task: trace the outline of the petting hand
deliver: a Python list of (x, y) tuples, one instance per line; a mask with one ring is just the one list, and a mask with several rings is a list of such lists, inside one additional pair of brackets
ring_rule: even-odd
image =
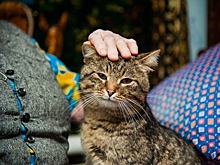
[(99, 55), (104, 56), (108, 56), (108, 58), (112, 61), (117, 61), (118, 59), (118, 51), (119, 51), (122, 57), (126, 59), (128, 59), (132, 56), (130, 55), (137, 55), (138, 53), (138, 47), (135, 40), (133, 39), (128, 39), (121, 36), (112, 32), (107, 30), (103, 30), (99, 29), (90, 34), (88, 38), (89, 41), (88, 41), (85, 43), (90, 44), (94, 46), (99, 54)]

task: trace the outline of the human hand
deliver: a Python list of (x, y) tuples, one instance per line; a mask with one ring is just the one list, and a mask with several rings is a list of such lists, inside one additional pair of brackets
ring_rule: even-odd
[(83, 105), (82, 100), (79, 100), (77, 104), (71, 113), (71, 117), (70, 117), (72, 122), (79, 124), (81, 124), (83, 122), (84, 116), (84, 109)]
[(118, 51), (119, 51), (122, 57), (126, 59), (128, 59), (132, 56), (130, 55), (137, 55), (138, 53), (138, 47), (135, 40), (133, 39), (128, 39), (121, 36), (117, 34), (107, 30), (103, 30), (99, 29), (89, 35), (88, 39), (89, 41), (84, 42), (86, 43), (94, 46), (99, 54), (99, 55), (104, 56), (108, 56), (108, 58), (112, 61), (117, 61), (118, 59)]

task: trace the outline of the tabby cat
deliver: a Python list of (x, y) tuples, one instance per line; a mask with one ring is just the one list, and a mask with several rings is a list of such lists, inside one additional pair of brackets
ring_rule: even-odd
[(146, 97), (149, 90), (149, 85), (148, 74), (153, 70), (152, 67), (157, 66), (157, 61), (160, 51), (158, 50), (149, 53), (145, 53), (134, 56), (130, 59), (123, 59), (121, 56), (117, 62), (112, 62), (106, 57), (100, 57), (92, 46), (84, 44), (82, 50), (84, 57), (84, 65), (81, 71), (80, 88), (81, 97), (84, 104), (85, 117), (81, 129), (81, 137), (82, 145), (86, 155), (86, 164), (89, 165), (197, 165), (201, 163), (194, 149), (174, 132), (159, 124), (154, 117), (146, 102)]

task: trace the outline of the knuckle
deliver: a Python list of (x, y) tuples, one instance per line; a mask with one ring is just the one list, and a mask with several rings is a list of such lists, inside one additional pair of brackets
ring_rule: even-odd
[(132, 39), (128, 39), (128, 41), (132, 43), (136, 43), (136, 41), (135, 40), (131, 38)]
[(98, 29), (94, 31), (89, 35), (88, 39), (89, 38), (90, 39), (95, 36), (99, 36), (102, 32), (103, 34), (103, 30), (102, 29)]
[(104, 32), (109, 35), (115, 34), (114, 33), (108, 30), (105, 30)]
[(93, 32), (94, 33), (100, 33), (104, 31), (102, 29), (98, 29)]
[(111, 34), (105, 34), (103, 37), (105, 41), (106, 39), (106, 42), (111, 42), (115, 39), (114, 38)]
[(119, 45), (125, 44), (125, 42), (122, 38), (118, 38), (117, 40), (116, 38), (116, 43)]

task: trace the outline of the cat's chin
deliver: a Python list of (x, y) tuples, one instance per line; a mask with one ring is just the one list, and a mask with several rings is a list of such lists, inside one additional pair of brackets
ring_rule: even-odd
[(111, 108), (109, 109), (113, 108), (118, 107), (118, 105), (117, 101), (112, 100), (108, 99), (104, 99), (102, 97), (99, 101), (99, 106), (107, 108)]

